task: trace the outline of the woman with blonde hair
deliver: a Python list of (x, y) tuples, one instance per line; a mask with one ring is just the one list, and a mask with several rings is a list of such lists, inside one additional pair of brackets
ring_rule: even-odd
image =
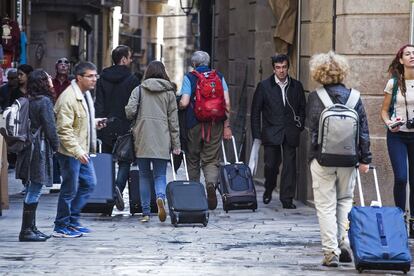
[[(355, 166), (344, 167), (321, 165), (317, 158), (320, 146), (318, 142), (319, 118), (325, 107), (317, 92), (313, 91), (308, 98), (307, 113), (308, 126), (311, 134), (310, 165), (315, 206), (319, 222), (322, 246), (324, 256), (322, 265), (336, 268), (340, 262), (351, 262), (352, 260), (346, 228), (348, 222), (347, 216), (352, 207), (355, 182)], [(345, 57), (331, 51), (327, 53), (314, 55), (310, 61), (310, 69), (312, 78), (323, 86), (333, 103), (345, 104), (351, 94), (351, 89), (347, 88), (343, 83), (349, 71), (349, 66)], [(371, 160), (370, 144), (367, 117), (361, 99), (358, 99), (354, 108), (359, 116), (359, 140), (357, 152), (359, 152), (359, 170), (364, 173), (368, 171)]]

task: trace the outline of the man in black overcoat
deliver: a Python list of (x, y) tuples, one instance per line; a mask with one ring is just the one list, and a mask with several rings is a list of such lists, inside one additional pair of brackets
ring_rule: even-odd
[(284, 208), (289, 209), (295, 209), (296, 207), (293, 202), (293, 198), (296, 190), (296, 149), (299, 145), (300, 133), (304, 128), (305, 117), (306, 101), (302, 84), (288, 75), (289, 65), (289, 59), (287, 55), (281, 54), (271, 57), (274, 74), (259, 83), (254, 94), (251, 110), (251, 124), (253, 139), (259, 139), (264, 147), (264, 157), (265, 191), (263, 195), (263, 203), (268, 204), (271, 200), (273, 191), (276, 186), (280, 166), (283, 161), (280, 184), (280, 200)]

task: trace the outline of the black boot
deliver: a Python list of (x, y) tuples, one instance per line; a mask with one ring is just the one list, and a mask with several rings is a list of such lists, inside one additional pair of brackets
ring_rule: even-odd
[[(32, 227), (31, 228), (34, 233), (47, 239), (51, 238), (51, 235), (47, 235), (43, 233), (39, 230), (37, 229), (36, 224), (36, 212), (35, 210), (32, 223)], [(37, 208), (37, 204), (39, 203), (33, 203), (36, 204), (36, 210)]]
[(409, 221), (409, 237), (410, 239), (414, 239), (414, 218), (410, 218)]
[(44, 237), (36, 233), (32, 230), (32, 228), (34, 224), (36, 208), (37, 208), (37, 203), (32, 204), (28, 204), (24, 203), (23, 211), (22, 226), (21, 231), (19, 235), (19, 241), (44, 241), (48, 240)]

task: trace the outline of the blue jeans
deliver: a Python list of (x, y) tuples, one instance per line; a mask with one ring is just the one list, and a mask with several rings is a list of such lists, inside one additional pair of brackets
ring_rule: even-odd
[(412, 217), (414, 217), (414, 133), (402, 132), (393, 133), (388, 130), (387, 137), (387, 143), (390, 159), (394, 174), (394, 197), (395, 205), (404, 211), (406, 204), (406, 196), (407, 172), (407, 158), (408, 160), (408, 168), (410, 191), (410, 211)]
[(130, 163), (128, 162), (124, 162), (120, 161), (119, 163), (118, 161), (118, 170), (117, 177), (115, 183), (116, 185), (119, 189), (122, 194), (126, 186), (126, 183), (129, 177), (130, 167)]
[(97, 181), (92, 160), (89, 160), (88, 164), (83, 164), (78, 160), (72, 157), (57, 153), (57, 156), (61, 170), (62, 180), (60, 193), (58, 201), (57, 214), (55, 222), (55, 229), (58, 227), (66, 227), (70, 225), (78, 225), (79, 223), (80, 212), (86, 203), (95, 186)]
[(41, 195), (41, 191), (43, 186), (43, 184), (35, 183), (36, 182), (32, 182), (27, 185), (26, 194), (24, 201), (27, 204), (39, 203), (38, 202)]
[[(138, 158), (137, 161), (139, 169), (140, 192), (141, 204), (144, 215), (149, 215), (150, 213), (151, 189), (150, 185), (154, 185), (156, 197), (165, 200), (166, 186), (166, 171), (168, 160), (151, 158)], [(153, 166), (153, 170), (151, 170), (150, 166), (151, 162)]]

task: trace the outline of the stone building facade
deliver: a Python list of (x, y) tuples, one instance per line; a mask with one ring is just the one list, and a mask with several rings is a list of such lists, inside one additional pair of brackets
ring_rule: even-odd
[[(384, 204), (393, 204), (392, 190), (393, 186), (393, 175), (388, 156), (385, 137), (386, 131), (380, 118), (380, 112), (383, 96), (383, 89), (388, 78), (386, 70), (398, 48), (409, 41), (409, 30), (410, 8), (409, 1), (391, 0), (366, 1), (362, 0), (299, 0), (298, 21), (296, 25), (296, 38), (292, 46), (292, 76), (300, 80), (308, 92), (316, 88), (317, 84), (310, 79), (308, 61), (313, 54), (333, 50), (348, 57), (351, 67), (351, 73), (345, 84), (361, 91), (363, 101), (368, 115), (374, 164), (377, 168)], [(223, 0), (215, 2), (214, 8), (213, 53), (214, 66), (223, 72), (227, 79), (230, 89), (232, 104), (232, 119), (236, 118), (243, 89), (247, 91), (246, 149), (245, 158), (248, 158), (252, 141), (250, 131), (250, 106), (257, 83), (272, 74), (270, 58), (275, 52), (273, 34), (278, 22), (271, 10), (268, 0), (245, 1), (241, 0)], [(310, 203), (313, 199), (310, 174), (307, 163), (307, 151), (309, 143), (308, 133), (305, 129), (302, 135), (301, 144), (298, 151), (298, 188), (297, 199)], [(366, 185), (366, 201), (371, 200), (375, 196), (373, 185)], [(365, 184), (373, 184), (372, 175), (362, 177)], [(261, 178), (262, 174), (260, 169), (257, 177)]]

